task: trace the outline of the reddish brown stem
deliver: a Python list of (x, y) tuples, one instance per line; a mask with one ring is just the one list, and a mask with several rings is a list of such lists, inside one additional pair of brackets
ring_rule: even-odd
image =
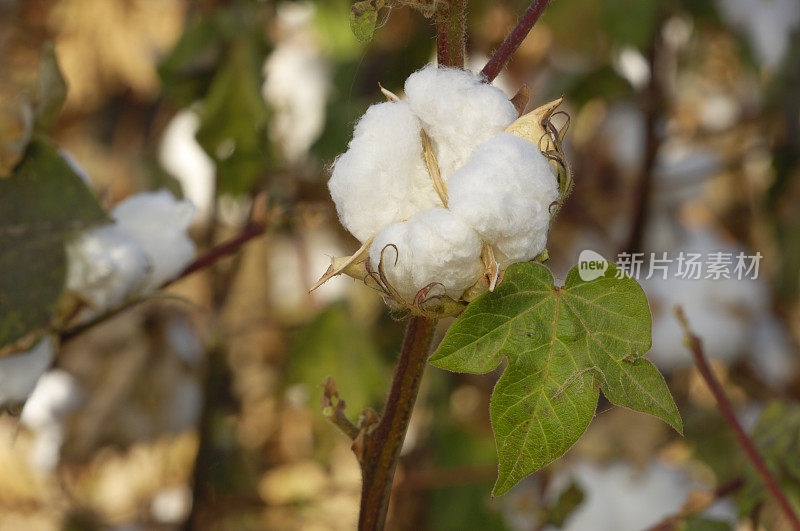
[(534, 0), (524, 14), (514, 29), (509, 34), (484, 67), (481, 72), (482, 75), (488, 83), (491, 83), (505, 66), (513, 54), (521, 44), (540, 17), (550, 0)]
[(402, 446), (419, 389), (436, 321), (421, 317), (412, 317), (409, 322), (403, 345), (395, 372), (389, 397), (381, 419), (374, 431), (365, 435), (361, 452), (362, 484), (362, 495), (359, 522), (359, 530), (363, 531), (383, 529), (385, 522), (394, 474)]
[(692, 333), (682, 308), (676, 306), (675, 313), (684, 330), (687, 342), (697, 368), (715, 399), (719, 410), (749, 460), (753, 466), (767, 489), (775, 500), (794, 531), (800, 531), (800, 520), (796, 514), (782, 489), (772, 474), (750, 438), (742, 427), (737, 418), (732, 405), (728, 399), (719, 381), (714, 374), (705, 356), (700, 338)]
[(263, 224), (252, 222), (247, 225), (238, 236), (212, 248), (190, 264), (175, 278), (165, 283), (162, 288), (171, 285), (171, 284), (213, 264), (222, 258), (238, 251), (241, 246), (252, 239), (264, 233), (266, 228)]

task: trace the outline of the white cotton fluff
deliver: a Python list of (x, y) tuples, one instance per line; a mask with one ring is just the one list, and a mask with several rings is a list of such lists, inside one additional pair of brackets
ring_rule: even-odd
[(362, 243), (377, 233), (382, 227), (409, 218), (418, 211), (440, 204), (424, 162), (420, 135), (421, 125), (407, 102), (387, 102), (371, 106), (357, 124), (347, 151), (336, 159), (328, 185), (342, 223)]
[(195, 253), (195, 245), (186, 233), (195, 215), (195, 207), (188, 201), (175, 199), (168, 191), (137, 193), (116, 205), (111, 214), (118, 227), (134, 240), (141, 247), (148, 259), (149, 271), (143, 288), (145, 292), (154, 290), (177, 275), (192, 259)]
[(142, 287), (148, 272), (148, 259), (140, 245), (116, 225), (107, 225), (86, 232), (69, 242), (66, 247), (67, 261), (67, 270), (66, 285), (67, 289), (79, 295), (96, 310), (107, 310), (119, 306), (132, 293), (136, 292)]
[[(370, 249), (370, 262), (373, 269), (377, 271), (383, 253), (383, 268), (388, 280), (407, 302), (412, 302), (419, 290), (433, 283), (441, 284), (447, 296), (457, 300), (464, 291), (479, 280), (483, 269), (480, 259), (481, 242), (477, 234), (461, 220), (446, 209), (437, 208), (418, 213), (406, 222), (395, 223), (384, 228), (377, 236)], [(434, 288), (430, 294), (443, 294)]]
[(54, 357), (54, 343), (52, 337), (46, 336), (27, 351), (10, 355), (0, 359), (0, 406), (11, 405), (25, 401), (34, 389), (38, 380), (51, 364)]
[(43, 375), (39, 379), (34, 390), (25, 404), (20, 417), (21, 423), (33, 431), (34, 437), (30, 458), (35, 468), (46, 471), (51, 470), (58, 464), (61, 448), (64, 438), (63, 419), (65, 415), (79, 406), (83, 396), (82, 390), (76, 380), (67, 372), (57, 369), (49, 371)]
[(158, 156), (161, 166), (179, 182), (182, 188), (184, 196), (193, 203), (198, 210), (198, 220), (207, 221), (213, 210), (214, 194), (214, 185), (216, 177), (216, 168), (214, 162), (200, 145), (195, 136), (200, 127), (200, 115), (192, 109), (186, 109), (178, 112), (166, 126), (160, 143)]
[(483, 82), (479, 76), (460, 69), (429, 66), (414, 73), (406, 80), (405, 89), (412, 111), (420, 120), (433, 141), (434, 149), (443, 179), (447, 180), (457, 168), (463, 165), (477, 146), (504, 130), (518, 117), (518, 113), (503, 91)]
[(502, 133), (481, 144), (474, 152), (466, 164), (455, 172), (447, 184), (450, 210), (478, 232), (482, 239), (494, 247), (497, 259), (503, 269), (514, 263), (533, 259), (545, 248), (550, 218), (550, 205), (559, 198), (558, 182), (555, 169), (534, 143), (509, 133)]

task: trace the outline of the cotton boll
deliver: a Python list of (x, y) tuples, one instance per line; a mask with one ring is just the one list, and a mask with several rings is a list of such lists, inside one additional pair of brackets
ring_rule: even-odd
[(23, 408), (20, 419), (21, 423), (34, 431), (34, 441), (31, 451), (30, 460), (35, 468), (46, 471), (52, 470), (58, 463), (62, 444), (64, 439), (64, 428), (62, 422), (64, 415), (73, 410), (79, 405), (83, 397), (81, 388), (71, 375), (61, 370), (53, 370), (44, 374), (38, 381), (34, 390)]
[(417, 211), (440, 204), (424, 162), (420, 135), (421, 125), (407, 102), (387, 102), (371, 106), (355, 127), (354, 135), (346, 152), (336, 159), (328, 185), (342, 224), (360, 241), (365, 241), (387, 225), (410, 218)]
[(308, 1), (288, 4), (282, 3), (277, 8), (277, 25), (281, 36), (275, 49), (266, 60), (263, 68), (265, 81), (262, 87), (263, 97), (275, 112), (270, 124), (270, 133), (280, 146), (287, 160), (294, 162), (301, 160), (321, 133), (324, 126), (327, 99), (330, 92), (330, 65), (313, 32), (314, 5)]
[(0, 406), (12, 405), (17, 403), (24, 402), (33, 391), (37, 382), (53, 361), (54, 355), (54, 342), (51, 336), (47, 336), (42, 339), (30, 350), (10, 355), (0, 359)]
[(65, 371), (59, 369), (55, 369), (47, 372), (39, 378), (33, 391), (25, 404), (20, 417), (22, 424), (29, 428), (36, 430), (43, 429), (50, 425), (59, 423), (65, 414), (75, 409), (80, 403), (83, 396), (80, 386), (73, 376)]
[(447, 180), (455, 170), (463, 165), (477, 146), (502, 131), (518, 117), (516, 109), (501, 90), (483, 82), (479, 76), (459, 69), (428, 66), (410, 75), (405, 84), (405, 91), (412, 110), (419, 118), (433, 142), (437, 159), (443, 179)]
[(111, 213), (119, 228), (132, 238), (142, 248), (148, 259), (150, 269), (144, 288), (145, 292), (155, 290), (166, 281), (176, 276), (193, 258), (195, 251), (195, 245), (186, 233), (195, 215), (195, 208), (187, 200), (176, 200), (169, 192), (160, 191), (136, 194), (118, 204)]
[(148, 259), (140, 245), (116, 225), (107, 225), (83, 233), (68, 243), (66, 247), (67, 261), (66, 288), (84, 298), (97, 312), (114, 308), (123, 303), (128, 296), (142, 287), (148, 273)]
[(418, 213), (407, 222), (392, 224), (380, 232), (370, 248), (370, 264), (376, 271), (383, 251), (383, 268), (389, 282), (407, 302), (412, 302), (419, 290), (433, 283), (442, 285), (446, 294), (453, 299), (458, 299), (465, 290), (479, 280), (482, 271), (481, 256), (481, 241), (472, 229), (446, 209), (438, 208)]
[(200, 116), (190, 108), (178, 112), (168, 124), (164, 131), (160, 144), (158, 156), (161, 166), (180, 183), (185, 197), (198, 209), (198, 220), (207, 221), (211, 213), (214, 199), (214, 184), (216, 177), (216, 171), (214, 162), (199, 144), (195, 136), (200, 126)]
[(504, 268), (512, 263), (531, 260), (545, 248), (550, 219), (550, 205), (558, 199), (558, 185), (555, 169), (533, 143), (509, 133), (501, 133), (482, 144), (475, 150), (467, 163), (454, 174), (448, 183), (449, 207), (452, 212), (463, 220), (498, 251), (497, 259)]

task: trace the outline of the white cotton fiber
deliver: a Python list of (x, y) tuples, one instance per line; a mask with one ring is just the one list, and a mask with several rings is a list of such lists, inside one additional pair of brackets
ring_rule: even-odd
[(175, 199), (168, 191), (137, 193), (118, 204), (111, 213), (118, 227), (134, 240), (143, 250), (148, 259), (149, 269), (144, 291), (152, 291), (177, 275), (192, 259), (195, 253), (195, 245), (186, 233), (195, 215), (195, 209), (189, 201)]
[(412, 110), (420, 120), (433, 142), (437, 159), (443, 179), (447, 180), (455, 170), (464, 164), (475, 147), (502, 131), (518, 117), (516, 109), (501, 90), (483, 82), (479, 76), (459, 69), (428, 66), (414, 73), (406, 80), (405, 91)]
[[(440, 284), (448, 296), (457, 300), (466, 289), (478, 281), (482, 273), (481, 252), (481, 241), (472, 229), (446, 209), (436, 208), (418, 213), (408, 221), (390, 225), (380, 232), (370, 248), (370, 263), (376, 271), (383, 251), (383, 268), (388, 280), (407, 302), (412, 302), (419, 290), (433, 283)], [(430, 294), (442, 294), (442, 289), (434, 288)]]
[(0, 359), (0, 406), (11, 405), (25, 401), (34, 389), (38, 380), (51, 364), (54, 357), (54, 343), (51, 336), (46, 336), (33, 347), (27, 351), (10, 355)]
[(184, 196), (191, 201), (198, 210), (198, 219), (207, 222), (212, 212), (215, 192), (216, 168), (215, 163), (200, 145), (195, 136), (200, 127), (200, 116), (195, 110), (186, 109), (178, 112), (166, 126), (161, 139), (158, 156), (161, 166), (179, 182), (182, 188)]
[(423, 159), (420, 134), (421, 124), (406, 102), (387, 102), (371, 106), (357, 124), (347, 151), (336, 159), (328, 185), (342, 223), (362, 243), (388, 224), (408, 219), (417, 211), (440, 204)]
[(96, 310), (105, 311), (116, 307), (123, 303), (128, 296), (142, 287), (148, 272), (148, 259), (140, 245), (116, 225), (107, 225), (83, 233), (66, 245), (67, 269), (66, 285), (67, 289), (77, 294)]
[(449, 209), (475, 230), (482, 239), (493, 246), (501, 266), (505, 268), (512, 263), (534, 259), (545, 247), (550, 219), (550, 205), (558, 199), (559, 193), (555, 169), (534, 143), (509, 133), (502, 133), (481, 144), (473, 153), (468, 162), (455, 173), (448, 182)]

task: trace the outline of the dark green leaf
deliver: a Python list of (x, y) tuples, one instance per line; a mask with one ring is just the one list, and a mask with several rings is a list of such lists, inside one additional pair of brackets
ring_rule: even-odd
[(377, 24), (378, 14), (379, 10), (385, 6), (384, 0), (361, 0), (356, 2), (351, 6), (349, 19), (351, 30), (358, 40), (365, 42), (372, 39)]
[(260, 64), (254, 49), (246, 41), (238, 41), (232, 45), (224, 64), (216, 73), (201, 111), (201, 125), (197, 135), (198, 142), (217, 163), (218, 192), (236, 194), (249, 192), (269, 162), (266, 126), (269, 113), (261, 94)]
[(651, 346), (650, 313), (646, 298), (640, 286), (630, 277), (615, 278), (617, 267), (610, 263), (604, 276), (591, 281), (581, 280), (577, 267), (571, 270), (563, 287), (556, 287), (548, 268), (536, 263), (523, 263), (510, 266), (499, 288), (474, 300), (452, 326), (431, 359), (433, 365), (456, 372), (484, 373), (494, 369), (504, 357), (508, 359), (508, 367), (496, 385), (491, 403), (491, 416), (498, 450), (499, 474), (493, 493), (502, 494), (524, 477), (565, 453), (586, 429), (594, 413), (600, 387), (610, 402), (659, 417), (681, 432), (681, 419), (663, 378), (654, 366), (643, 357)]
[(30, 144), (24, 158), (10, 178), (0, 180), (0, 347), (17, 340), (29, 333), (48, 325), (53, 316), (57, 301), (63, 289), (65, 269), (64, 240), (76, 231), (107, 221), (107, 216), (83, 181), (49, 142), (35, 137)]
[(38, 73), (36, 120), (36, 125), (39, 131), (48, 131), (55, 122), (67, 97), (67, 86), (57, 61), (54, 47), (52, 43), (47, 43), (43, 46)]
[(730, 531), (731, 526), (726, 522), (699, 517), (691, 517), (680, 526), (681, 531)]

